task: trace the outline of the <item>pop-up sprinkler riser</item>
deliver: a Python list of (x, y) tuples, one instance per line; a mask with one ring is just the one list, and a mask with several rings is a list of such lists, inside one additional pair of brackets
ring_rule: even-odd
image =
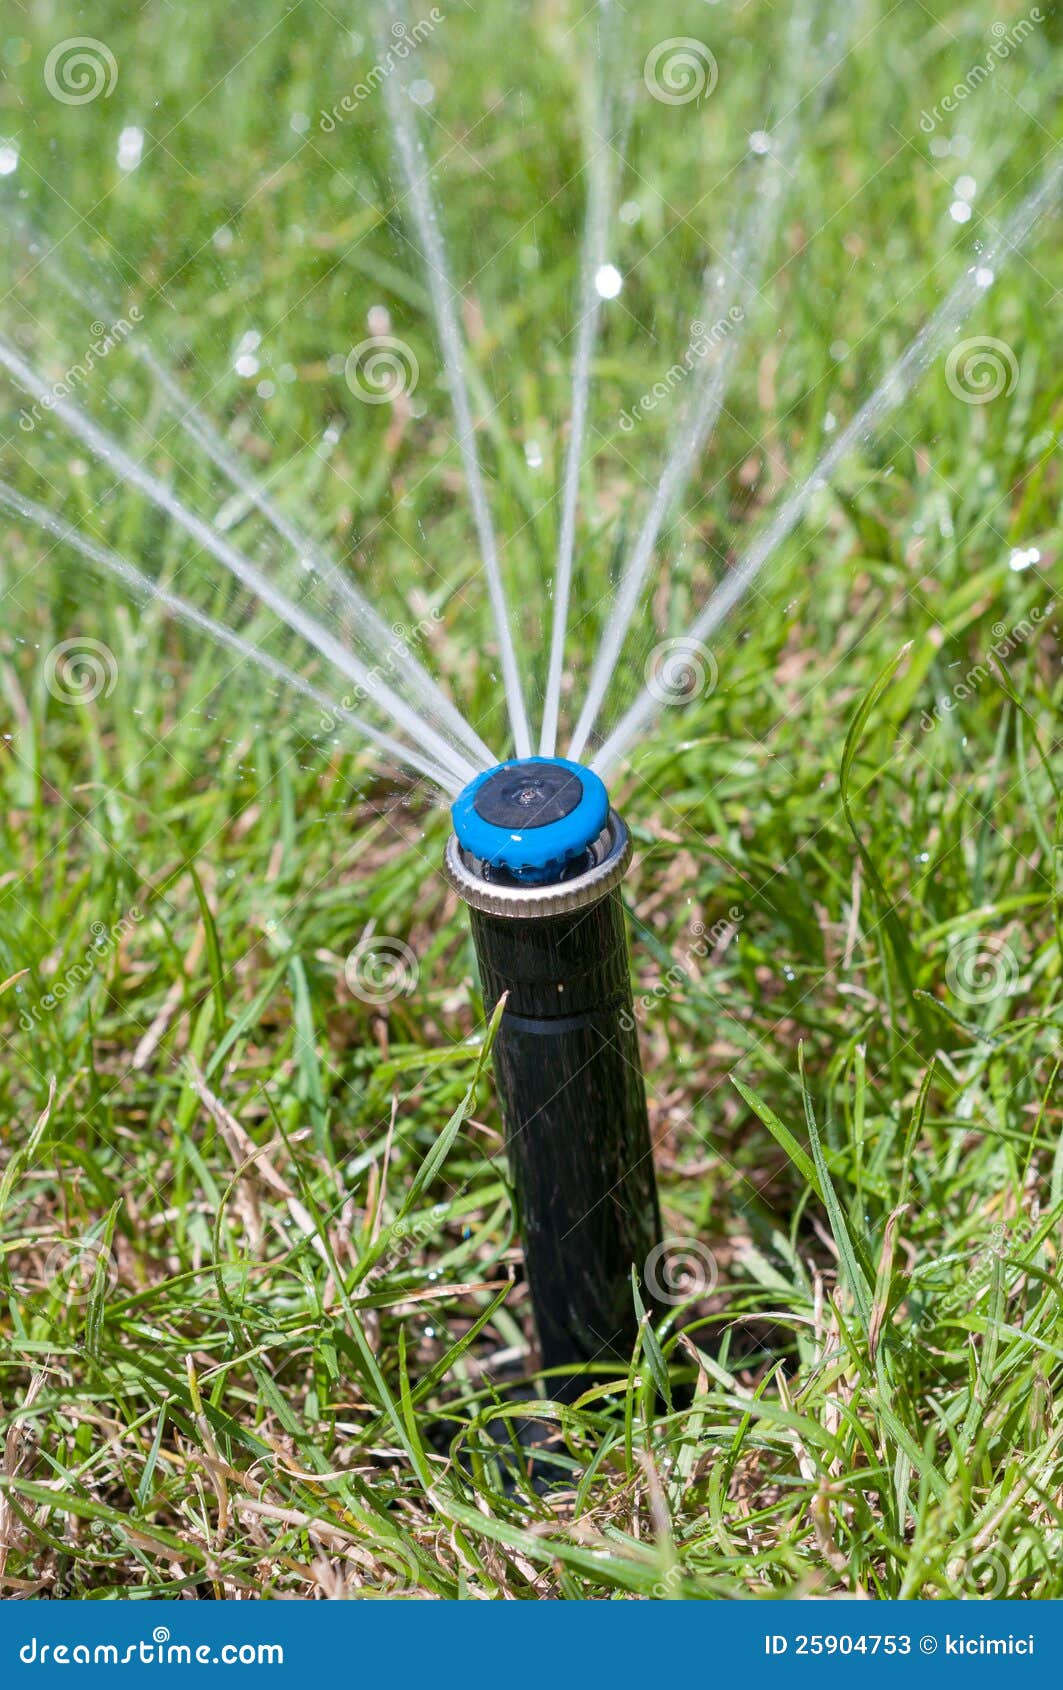
[[(631, 992), (626, 931), (619, 886), (632, 854), (629, 837), (598, 776), (562, 758), (527, 758), (504, 763), (471, 781), (452, 806), (455, 833), (446, 849), (446, 876), (468, 906), (486, 1011), (508, 995), (494, 1050), (495, 1072), (505, 1124), (507, 1151), (544, 1367), (588, 1368), (593, 1362), (628, 1360), (638, 1331), (630, 1273), (639, 1275), (661, 1235), (655, 1177)], [(588, 1382), (575, 1376), (552, 1387), (557, 1396), (576, 1395)]]

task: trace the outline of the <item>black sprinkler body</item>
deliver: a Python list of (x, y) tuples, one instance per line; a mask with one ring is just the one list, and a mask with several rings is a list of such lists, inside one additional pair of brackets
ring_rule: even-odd
[[(544, 1368), (575, 1368), (630, 1359), (638, 1328), (631, 1284), (632, 1268), (640, 1281), (660, 1235), (657, 1194), (631, 990), (621, 881), (631, 856), (630, 840), (596, 775), (561, 759), (525, 759), (502, 765), (471, 783), (454, 805), (455, 829), (446, 851), (447, 876), (468, 906), (487, 1012), (508, 994), (494, 1050), (495, 1072), (506, 1129), (506, 1144)], [(576, 1376), (551, 1382), (554, 1396), (574, 1398), (590, 1381)]]

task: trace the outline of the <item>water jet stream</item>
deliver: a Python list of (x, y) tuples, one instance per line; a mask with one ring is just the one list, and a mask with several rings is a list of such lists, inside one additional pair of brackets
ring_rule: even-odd
[[(824, 452), (803, 484), (795, 490), (758, 534), (740, 560), (711, 595), (704, 608), (683, 638), (692, 644), (704, 642), (748, 591), (758, 575), (804, 514), (814, 494), (822, 489), (852, 448), (867, 443), (902, 402), (942, 348), (952, 339), (993, 280), (995, 269), (1009, 254), (1020, 251), (1045, 211), (1063, 192), (1063, 162), (1060, 158), (1037, 187), (1029, 193), (981, 255), (977, 264), (970, 266), (828, 450)], [(663, 705), (646, 687), (600, 747), (590, 767), (604, 777), (646, 731)]]
[[(641, 528), (624, 567), (615, 602), (610, 608), (607, 625), (593, 662), (585, 699), (566, 754), (578, 761), (587, 744), (617, 664), (648, 575), (660, 529), (679, 496), (720, 414), (737, 351), (738, 330), (725, 341), (721, 355), (713, 360), (680, 429)], [(751, 243), (743, 243), (742, 251), (753, 250)]]
[[(255, 478), (247, 472), (217, 430), (146, 341), (136, 335), (127, 343), (129, 352), (148, 370), (182, 431), (273, 528), (299, 558), (335, 596), (338, 608), (353, 618), (353, 635), (369, 654), (371, 663), (394, 645), (395, 634), (363, 592), (310, 537), (298, 529)], [(391, 665), (396, 685), (405, 680), (416, 706), (447, 729), (483, 767), (489, 767), (496, 758), (413, 653), (403, 646), (403, 670), (400, 676)], [(38, 261), (75, 304), (94, 317), (113, 321), (119, 314), (101, 292), (76, 282), (51, 248)], [(28, 254), (32, 254), (39, 238), (23, 217), (11, 220), (14, 234)]]
[[(464, 368), (462, 338), (454, 306), (455, 290), (451, 281), (443, 238), (429, 183), (429, 167), (416, 131), (408, 87), (398, 71), (385, 79), (386, 101), (401, 168), (407, 185), (413, 220), (420, 241), (435, 320), (457, 427), (457, 438), (489, 589), (511, 726), (518, 757), (531, 753), (531, 738), (492, 518), (475, 440), (475, 431)], [(390, 5), (389, 14), (397, 20), (397, 11)]]
[(301, 635), (359, 687), (405, 731), (431, 750), (451, 772), (467, 780), (476, 768), (421, 717), (379, 677), (374, 675), (339, 641), (283, 593), (209, 523), (187, 508), (169, 485), (153, 476), (68, 399), (58, 397), (5, 339), (0, 336), (0, 363), (37, 401), (49, 397), (49, 408), (91, 451), (178, 523), (284, 622)]
[[(573, 360), (570, 429), (564, 470), (559, 541), (555, 573), (553, 619), (539, 751), (544, 756), (555, 755), (575, 544), (582, 452), (587, 423), (592, 359), (599, 331), (603, 301), (596, 284), (597, 271), (605, 263), (620, 164), (610, 136), (613, 119), (613, 102), (602, 94), (600, 79), (596, 76), (591, 98), (587, 199), (582, 257), (577, 340)], [(613, 29), (611, 0), (599, 0), (603, 28)]]
[[(746, 324), (758, 295), (765, 261), (778, 226), (791, 157), (797, 140), (797, 102), (771, 135), (771, 150), (758, 169), (757, 189), (726, 267), (731, 273), (731, 284), (725, 293), (720, 270), (708, 279), (699, 310), (707, 324), (732, 323), (713, 358), (706, 354), (690, 402), (674, 424), (668, 456), (648, 510), (626, 563), (592, 667), (585, 699), (566, 754), (578, 761), (588, 744), (639, 604), (662, 527), (681, 495), (719, 419)], [(830, 77), (822, 71), (828, 43), (833, 53), (838, 49), (830, 36), (815, 49), (809, 45), (811, 14), (806, 6), (793, 14), (788, 32), (787, 63), (809, 63), (808, 79), (820, 97)]]
[(100, 571), (121, 581), (140, 601), (158, 604), (172, 616), (189, 624), (314, 703), (324, 713), (356, 731), (394, 761), (408, 766), (446, 793), (455, 794), (461, 789), (457, 777), (427, 762), (418, 753), (335, 702), (293, 670), (177, 594), (171, 593), (114, 551), (95, 542), (61, 518), (0, 480), (0, 506), (67, 545)]
[[(305, 560), (346, 610), (366, 624), (357, 634), (371, 652), (386, 649), (395, 642), (394, 632), (364, 594), (322, 549), (300, 531), (232, 454), (217, 431), (148, 346), (134, 343), (131, 349), (156, 380), (180, 427), (232, 484), (253, 505), (301, 560)], [(403, 646), (403, 675), (422, 710), (438, 719), (456, 737), (460, 739), (471, 756), (489, 768), (496, 758), (415, 656)]]

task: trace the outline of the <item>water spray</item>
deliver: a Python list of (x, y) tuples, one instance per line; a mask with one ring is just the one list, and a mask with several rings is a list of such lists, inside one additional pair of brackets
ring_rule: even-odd
[[(632, 853), (629, 835), (597, 774), (573, 762), (555, 758), (524, 758), (507, 762), (474, 778), (452, 806), (454, 829), (444, 857), (447, 878), (468, 906), (486, 1011), (507, 997), (494, 1048), (495, 1073), (506, 1130), (506, 1146), (544, 1368), (588, 1369), (593, 1363), (629, 1360), (638, 1329), (631, 1279), (633, 1267), (641, 1283), (647, 1258), (660, 1240), (659, 1209), (631, 989), (621, 883)], [(556, 1397), (575, 1396), (589, 1383), (575, 1374), (550, 1385)]]

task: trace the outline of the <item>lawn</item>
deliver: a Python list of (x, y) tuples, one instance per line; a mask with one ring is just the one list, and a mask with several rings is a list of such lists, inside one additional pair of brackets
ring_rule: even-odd
[[(0, 668), (0, 1104), (0, 1584), (4, 1596), (543, 1598), (1063, 1596), (1061, 1002), (1059, 667), (1059, 225), (1051, 213), (991, 280), (966, 326), (989, 386), (935, 356), (915, 392), (824, 486), (713, 644), (693, 695), (662, 713), (611, 780), (636, 848), (626, 888), (640, 1034), (675, 1301), (623, 1376), (601, 1369), (575, 1404), (552, 1404), (540, 1379), (466, 916), (441, 875), (446, 805), (308, 699), (88, 566), (68, 542), (4, 515)], [(611, 44), (579, 6), (537, 3), (431, 10), (409, 67), (457, 284), (480, 444), (531, 714), (541, 711), (571, 380), (595, 65), (616, 94), (618, 298), (606, 299), (593, 370), (562, 719), (575, 723), (619, 569), (660, 473), (685, 383), (644, 404), (688, 344), (705, 277), (734, 280), (742, 215), (768, 205), (726, 406), (665, 529), (600, 730), (620, 719), (661, 642), (676, 637), (1058, 153), (1059, 9), (868, 5), (815, 11), (807, 39), (778, 8), (677, 3), (624, 17)], [(290, 521), (335, 557), (501, 758), (509, 749), (498, 653), (426, 286), (392, 152), (370, 10), (297, 4), (57, 7), (29, 0), (0, 44), (1, 334), (195, 511), (323, 617), (333, 606), (167, 406), (148, 346)], [(352, 687), (119, 474), (0, 374), (1, 478), (341, 703)], [(711, 47), (716, 82), (693, 100), (655, 98), (644, 67), (664, 38)], [(381, 334), (399, 338), (416, 374), (385, 403), (359, 398), (348, 354)], [(91, 35), (99, 86), (63, 84), (55, 47)], [(761, 130), (785, 137), (777, 211), (756, 145)], [(542, 1396), (550, 1442), (532, 1460), (517, 1431)]]

